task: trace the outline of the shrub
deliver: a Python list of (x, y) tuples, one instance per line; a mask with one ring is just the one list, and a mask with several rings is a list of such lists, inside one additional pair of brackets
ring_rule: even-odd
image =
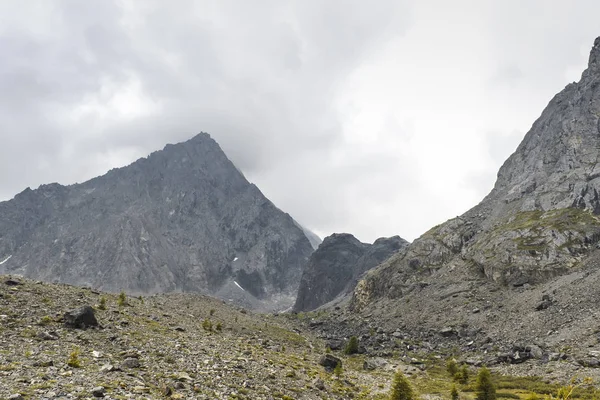
[(343, 371), (342, 364), (339, 362), (338, 362), (335, 367), (333, 372), (336, 377), (340, 378), (342, 375)]
[(80, 353), (78, 348), (73, 348), (75, 349), (71, 352), (67, 361), (67, 365), (74, 368), (80, 368), (81, 364), (79, 358), (79, 353)]
[(202, 324), (202, 328), (206, 331), (211, 331), (212, 329), (212, 323), (209, 319), (205, 319)]
[(458, 372), (454, 375), (454, 380), (460, 383), (461, 384), (465, 385), (468, 383), (469, 375), (468, 367), (465, 365), (463, 365)]
[(459, 371), (458, 365), (454, 359), (449, 359), (446, 364), (446, 368), (451, 377), (454, 377)]
[(453, 385), (451, 389), (450, 395), (452, 400), (458, 400), (459, 398), (459, 394), (457, 389), (455, 385)]
[(345, 354), (350, 355), (358, 353), (358, 347), (359, 345), (358, 340), (356, 336), (352, 336), (349, 340), (344, 350)]
[(118, 306), (121, 307), (125, 306), (127, 303), (126, 299), (126, 295), (124, 291), (121, 291), (118, 298)]
[(209, 313), (211, 317), (212, 316), (215, 314), (215, 309), (210, 309)]
[(218, 322), (216, 325), (215, 329), (219, 332), (222, 331), (222, 326), (221, 322)]
[(401, 371), (397, 371), (395, 375), (391, 390), (390, 396), (390, 400), (412, 400), (416, 398), (412, 387), (406, 378)]
[(106, 299), (105, 297), (101, 297), (99, 302), (98, 309), (101, 310), (106, 310)]
[(484, 367), (480, 369), (480, 370), (477, 376), (476, 387), (476, 400), (496, 400), (496, 389), (492, 382), (490, 371)]
[(49, 325), (53, 321), (51, 317), (46, 315), (47, 316), (44, 316), (40, 319), (39, 324), (40, 325), (44, 326)]

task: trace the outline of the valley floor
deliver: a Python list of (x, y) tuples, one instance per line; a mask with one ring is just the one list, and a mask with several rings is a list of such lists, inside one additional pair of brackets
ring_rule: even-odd
[[(57, 399), (102, 397), (112, 399), (155, 399), (164, 398), (199, 399), (387, 399), (394, 371), (404, 370), (421, 398), (448, 398), (453, 382), (445, 370), (445, 360), (432, 354), (419, 365), (406, 364), (398, 358), (389, 357), (373, 370), (362, 369), (367, 355), (344, 356), (340, 350), (333, 353), (343, 361), (343, 369), (337, 374), (327, 372), (318, 362), (326, 351), (326, 344), (294, 316), (253, 314), (215, 299), (199, 295), (177, 294), (133, 297), (102, 293), (86, 288), (36, 282), (21, 278), (0, 276), (0, 399)], [(510, 373), (507, 368), (493, 371), (501, 398), (527, 398), (534, 393), (542, 395), (556, 392), (560, 386), (542, 378), (501, 376), (501, 372)], [(66, 328), (63, 322), (64, 313), (85, 305), (93, 306), (100, 327), (82, 330)], [(469, 367), (471, 377), (464, 385), (456, 384), (464, 399), (474, 398), (475, 367)], [(569, 370), (566, 363), (555, 363), (544, 366), (583, 378), (588, 370)], [(595, 396), (593, 385), (579, 388), (575, 395), (586, 399)], [(527, 367), (522, 365), (512, 373), (527, 374)]]

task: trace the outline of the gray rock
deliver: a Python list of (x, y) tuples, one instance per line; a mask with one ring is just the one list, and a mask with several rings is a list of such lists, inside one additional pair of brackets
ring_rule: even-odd
[(342, 294), (351, 293), (358, 279), (362, 274), (378, 265), (389, 257), (407, 246), (408, 242), (398, 236), (377, 239), (372, 246), (361, 242), (352, 235), (344, 233), (336, 233), (326, 238), (311, 256), (302, 276), (294, 309), (296, 311), (311, 311), (327, 303)]
[(59, 339), (58, 335), (54, 332), (51, 333), (44, 331), (37, 333), (37, 337), (42, 340), (57, 340)]
[(121, 367), (123, 369), (130, 369), (139, 368), (140, 366), (140, 362), (137, 358), (129, 357), (131, 358), (127, 358), (122, 362)]
[(323, 380), (319, 378), (315, 378), (312, 383), (315, 388), (319, 390), (323, 391), (326, 389), (325, 384)]
[(589, 357), (587, 358), (577, 359), (577, 363), (581, 365), (582, 366), (590, 368), (600, 368), (600, 360), (597, 358), (593, 357)]
[(8, 400), (24, 400), (24, 397), (20, 394), (13, 394), (8, 397)]
[(96, 327), (99, 325), (95, 315), (94, 309), (90, 306), (84, 306), (82, 307), (68, 312), (64, 314), (64, 323), (66, 327), (78, 329), (86, 329), (92, 327)]
[(443, 327), (439, 332), (441, 336), (446, 337), (451, 337), (457, 335), (457, 333), (453, 328), (449, 327)]
[(99, 386), (92, 389), (92, 395), (97, 398), (100, 398), (105, 396), (105, 389), (103, 386)]
[[(0, 266), (0, 274), (19, 274), (36, 279), (97, 287), (107, 291), (149, 293), (176, 291), (181, 292), (208, 292), (226, 299), (232, 298), (244, 307), (263, 308), (285, 308), (292, 305), (306, 261), (313, 251), (311, 241), (318, 242), (314, 235), (309, 239), (298, 223), (268, 200), (255, 185), (249, 183), (208, 134), (202, 133), (186, 142), (170, 145), (126, 167), (111, 170), (105, 175), (80, 184), (65, 186), (57, 184), (42, 185), (36, 190), (26, 189), (9, 201), (0, 202), (0, 231), (3, 235), (0, 245), (0, 258), (12, 257)], [(239, 290), (234, 281), (244, 288)]]
[(385, 367), (388, 363), (385, 359), (378, 357), (374, 358), (370, 358), (365, 360), (363, 364), (363, 369), (366, 370), (372, 370), (379, 369)]
[(100, 372), (111, 372), (117, 370), (117, 368), (110, 364), (105, 364), (100, 368)]
[(529, 352), (530, 353), (532, 358), (537, 359), (542, 359), (544, 355), (544, 353), (542, 349), (538, 346), (534, 344), (529, 344), (531, 345), (526, 346), (526, 348)]
[(333, 339), (328, 341), (326, 346), (331, 350), (341, 350), (344, 346), (344, 341), (342, 340)]
[(331, 372), (335, 369), (338, 364), (341, 365), (342, 361), (338, 358), (330, 354), (326, 354), (321, 357), (319, 361), (319, 365), (323, 366), (326, 370)]

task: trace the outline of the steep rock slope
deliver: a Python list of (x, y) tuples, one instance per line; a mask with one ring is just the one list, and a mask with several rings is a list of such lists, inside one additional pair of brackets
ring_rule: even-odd
[(313, 310), (341, 295), (350, 292), (354, 287), (358, 279), (363, 273), (379, 264), (396, 252), (407, 246), (408, 242), (398, 236), (377, 239), (372, 245), (361, 242), (350, 234), (334, 234), (326, 238), (316, 251), (312, 255), (303, 273), (296, 302), (294, 306), (294, 311), (308, 311)]
[(270, 303), (282, 301), (281, 306), (291, 305), (304, 266), (313, 250), (308, 238), (291, 217), (274, 206), (255, 186), (247, 181), (208, 134), (203, 133), (186, 142), (170, 145), (126, 167), (112, 170), (105, 175), (81, 184), (62, 186), (58, 184), (43, 185), (36, 190), (27, 189), (9, 201), (0, 203), (0, 261), (10, 258), (0, 265), (0, 272), (20, 274), (42, 280), (94, 286), (105, 290), (147, 293), (170, 291), (196, 291), (215, 293), (229, 282), (236, 290), (248, 292), (253, 298)]
[(406, 251), (394, 257), (371, 274), (357, 286), (353, 303), (359, 309), (379, 297), (396, 298), (411, 290), (414, 283), (443, 269), (457, 269), (471, 277), (482, 276), (499, 284), (516, 286), (539, 283), (568, 272), (581, 265), (589, 255), (595, 251), (600, 238), (600, 163), (600, 38), (597, 38), (591, 53), (588, 66), (579, 82), (570, 84), (553, 98), (512, 156), (507, 160), (498, 173), (498, 179), (491, 193), (478, 205), (463, 215), (434, 228), (415, 241)]
[(438, 337), (437, 331), (454, 336), (464, 348), (475, 346), (489, 352), (510, 343), (528, 341), (559, 350), (569, 342), (576, 348), (598, 343), (593, 333), (596, 318), (597, 287), (600, 277), (600, 209), (598, 205), (600, 184), (600, 121), (600, 37), (590, 53), (589, 64), (579, 82), (570, 84), (553, 98), (516, 150), (500, 169), (495, 187), (482, 202), (464, 214), (431, 229), (406, 248), (366, 274), (355, 288), (347, 312), (334, 323), (354, 321), (356, 325), (374, 324), (390, 332), (401, 329), (428, 340)]

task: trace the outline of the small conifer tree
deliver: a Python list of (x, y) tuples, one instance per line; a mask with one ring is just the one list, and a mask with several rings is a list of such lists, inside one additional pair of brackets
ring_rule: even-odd
[(455, 373), (454, 379), (461, 384), (465, 385), (468, 383), (469, 375), (468, 367), (464, 364), (456, 374)]
[(209, 319), (205, 319), (202, 324), (202, 328), (206, 331), (211, 331), (212, 329), (212, 323)]
[(458, 373), (459, 369), (457, 364), (455, 360), (453, 359), (449, 359), (446, 364), (446, 368), (451, 377), (453, 377)]
[(484, 367), (480, 369), (480, 370), (477, 376), (476, 387), (476, 400), (496, 400), (496, 389), (492, 382), (490, 371)]
[(106, 310), (106, 299), (105, 297), (101, 297), (99, 302), (98, 309), (101, 310)]
[(450, 395), (452, 400), (457, 400), (459, 399), (459, 395), (458, 391), (456, 387), (456, 385), (453, 385), (451, 389)]
[(349, 340), (344, 350), (345, 354), (350, 355), (358, 353), (359, 342), (356, 336), (352, 336)]
[(81, 364), (79, 359), (79, 355), (80, 353), (79, 348), (74, 348), (72, 352), (71, 352), (67, 361), (67, 365), (73, 368), (80, 368)]
[(121, 307), (125, 306), (127, 303), (126, 299), (126, 295), (124, 291), (121, 291), (118, 298), (118, 306)]
[(412, 387), (407, 379), (401, 371), (397, 371), (395, 375), (391, 390), (390, 396), (390, 400), (412, 400), (416, 398)]
[(334, 374), (338, 379), (341, 378), (343, 371), (342, 365), (339, 361), (333, 371)]

